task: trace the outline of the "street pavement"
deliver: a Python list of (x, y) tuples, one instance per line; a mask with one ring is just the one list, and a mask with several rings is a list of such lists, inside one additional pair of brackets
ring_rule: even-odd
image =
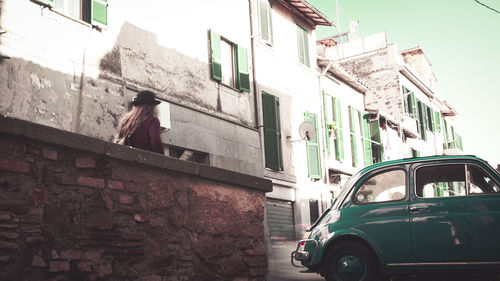
[[(299, 273), (300, 270), (304, 270), (306, 268), (301, 268), (293, 267), (290, 262), (290, 253), (296, 249), (297, 243), (293, 241), (279, 241), (273, 240), (271, 243), (271, 250), (269, 256), (269, 274), (266, 276), (268, 281), (322, 281), (326, 280), (318, 274), (314, 273)], [(496, 274), (458, 273), (448, 273), (444, 274), (411, 275), (405, 276), (393, 276), (390, 281), (500, 281), (500, 276), (497, 278)]]

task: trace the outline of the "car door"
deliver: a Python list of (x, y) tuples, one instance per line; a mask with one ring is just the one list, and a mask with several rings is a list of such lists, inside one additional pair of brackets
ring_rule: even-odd
[(470, 221), (467, 207), (466, 184), (466, 166), (462, 163), (454, 163), (436, 162), (434, 163), (417, 164), (412, 166), (411, 179), (413, 190), (410, 197), (410, 226), (412, 251), (418, 262), (462, 262), (470, 259)]
[(377, 253), (382, 264), (386, 264), (406, 262), (410, 254), (409, 226), (408, 215), (408, 194), (406, 168), (403, 166), (376, 171), (362, 177), (356, 184), (354, 190), (351, 194), (350, 198), (342, 208), (342, 229), (350, 229), (360, 235), (375, 247)]
[(469, 183), (467, 204), (466, 207), (469, 212), (469, 220), (472, 231), (469, 233), (476, 235), (470, 239), (470, 247), (471, 261), (482, 263), (485, 262), (495, 262), (500, 263), (500, 188), (499, 179), (495, 177), (494, 171), (483, 165), (477, 164), (467, 164), (467, 176)]

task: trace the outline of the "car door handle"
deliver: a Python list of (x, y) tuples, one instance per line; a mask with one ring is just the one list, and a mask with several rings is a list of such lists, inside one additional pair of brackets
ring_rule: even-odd
[(410, 206), (410, 212), (415, 213), (424, 212), (429, 210), (429, 209), (428, 205), (422, 204), (415, 204)]

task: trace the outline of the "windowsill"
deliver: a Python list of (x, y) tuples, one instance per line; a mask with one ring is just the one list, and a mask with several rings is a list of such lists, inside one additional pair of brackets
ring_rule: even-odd
[(238, 89), (232, 86), (230, 86), (221, 82), (217, 81), (216, 81), (218, 85), (218, 87), (219, 87), (223, 86), (222, 87), (227, 89), (232, 90), (238, 93), (243, 93), (244, 91)]

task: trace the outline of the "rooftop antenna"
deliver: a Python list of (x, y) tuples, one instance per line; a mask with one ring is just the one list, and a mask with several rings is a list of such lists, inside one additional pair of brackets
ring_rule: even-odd
[(341, 32), (340, 15), (339, 17), (340, 11), (339, 12), (340, 7), (339, 4), (339, 0), (336, 0), (336, 12), (337, 28), (339, 35)]

